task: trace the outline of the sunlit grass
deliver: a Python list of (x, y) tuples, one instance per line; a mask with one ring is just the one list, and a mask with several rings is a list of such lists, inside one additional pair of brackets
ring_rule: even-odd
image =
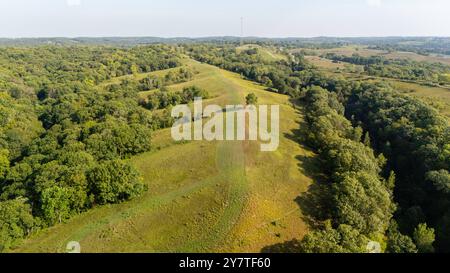
[(215, 251), (258, 252), (265, 246), (301, 237), (307, 232), (307, 227), (301, 218), (302, 214), (295, 198), (307, 189), (312, 180), (303, 173), (304, 167), (297, 157), (310, 157), (314, 155), (292, 139), (298, 137), (294, 133), (302, 119), (301, 113), (294, 109), (287, 96), (265, 91), (265, 87), (242, 79), (239, 75), (190, 60), (185, 60), (186, 65), (193, 67), (199, 72), (192, 81), (171, 86), (168, 90), (180, 90), (183, 86), (196, 85), (207, 90), (214, 97), (206, 102), (224, 106), (228, 104), (244, 104), (247, 93), (254, 92), (260, 104), (280, 104), (280, 146), (276, 152), (261, 152), (258, 143), (247, 141), (193, 142), (174, 143), (170, 136), (170, 128), (154, 132), (152, 140), (154, 150), (134, 157), (130, 161), (142, 174), (149, 190), (140, 197), (120, 204), (98, 207), (75, 217), (66, 223), (55, 226), (32, 236), (14, 252), (63, 252), (68, 241), (80, 241), (82, 252), (206, 252)]

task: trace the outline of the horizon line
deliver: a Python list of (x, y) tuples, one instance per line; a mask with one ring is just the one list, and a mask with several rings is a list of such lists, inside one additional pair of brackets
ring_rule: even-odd
[(145, 35), (141, 36), (139, 35), (133, 36), (111, 36), (107, 35), (103, 36), (86, 36), (80, 35), (82, 36), (32, 36), (10, 37), (0, 37), (0, 39), (16, 40), (23, 39), (70, 39), (99, 38), (146, 38), (169, 39), (196, 39), (217, 38), (258, 39), (307, 39), (330, 38), (350, 39), (357, 38), (450, 38), (450, 36), (430, 35), (396, 35), (380, 36), (376, 35), (372, 36), (328, 36), (324, 35), (318, 36), (289, 36), (279, 37), (257, 36), (247, 36), (243, 37), (230, 35), (221, 35), (199, 36), (168, 36), (170, 37), (158, 36)]

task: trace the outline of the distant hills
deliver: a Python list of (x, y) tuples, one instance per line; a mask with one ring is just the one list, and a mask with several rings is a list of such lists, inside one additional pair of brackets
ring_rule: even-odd
[(242, 40), (246, 43), (269, 43), (283, 45), (294, 45), (298, 47), (314, 47), (318, 46), (322, 47), (337, 46), (352, 44), (366, 45), (375, 48), (380, 49), (402, 51), (410, 51), (425, 55), (430, 53), (450, 55), (450, 37), (325, 37), (303, 38), (292, 37), (288, 38), (241, 37), (227, 36), (216, 36), (214, 37), (203, 37), (199, 38), (183, 37), (166, 38), (158, 37), (86, 37), (68, 38), (64, 37), (44, 38), (0, 38), (0, 46), (7, 46), (51, 45), (103, 45), (126, 46), (132, 46), (146, 44), (164, 43), (168, 44), (185, 43), (202, 43), (206, 42), (217, 43), (238, 43)]

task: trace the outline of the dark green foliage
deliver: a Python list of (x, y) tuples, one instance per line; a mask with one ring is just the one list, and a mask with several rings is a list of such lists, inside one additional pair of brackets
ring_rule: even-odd
[(447, 170), (441, 169), (443, 170), (435, 171), (431, 171), (426, 174), (426, 179), (432, 183), (437, 190), (442, 192), (445, 193), (450, 193), (450, 174)]
[(92, 192), (95, 196), (95, 201), (100, 204), (114, 203), (130, 199), (138, 195), (144, 191), (144, 185), (141, 180), (139, 173), (130, 165), (118, 160), (114, 160), (112, 161), (108, 161), (101, 164), (90, 171), (88, 175), (88, 179)]
[(9, 172), (10, 162), (8, 158), (9, 154), (9, 151), (5, 149), (1, 150), (0, 151), (0, 179), (4, 179), (8, 174)]
[[(137, 88), (139, 91), (143, 91), (157, 89), (162, 87), (163, 85), (163, 84), (160, 78), (153, 76), (148, 76), (140, 80)], [(122, 85), (126, 85), (126, 82), (122, 82), (121, 86)]]
[(0, 253), (5, 249), (7, 249), (15, 244), (22, 238), (30, 233), (35, 225), (35, 222), (31, 213), (31, 207), (27, 204), (27, 200), (23, 198), (20, 198), (12, 200), (4, 201), (0, 201)]
[(414, 231), (413, 236), (416, 245), (420, 253), (429, 253), (434, 252), (434, 249), (433, 244), (435, 240), (434, 228), (428, 228), (426, 224), (424, 223), (420, 223)]
[(387, 231), (387, 247), (386, 251), (389, 253), (417, 253), (417, 249), (416, 246), (410, 237), (404, 235), (399, 232), (397, 223), (393, 219), (390, 224), (389, 228)]
[(42, 203), (41, 207), (42, 213), (46, 221), (50, 224), (60, 223), (64, 220), (69, 218), (71, 214), (71, 210), (70, 206), (71, 198), (73, 194), (69, 188), (53, 186), (43, 190), (40, 198)]
[[(97, 204), (112, 203), (130, 199), (141, 193), (145, 189), (136, 170), (120, 160), (150, 150), (150, 131), (162, 123), (161, 119), (154, 119), (150, 113), (138, 105), (138, 88), (134, 88), (131, 82), (104, 87), (97, 84), (114, 77), (177, 67), (180, 62), (169, 46), (141, 46), (132, 48), (80, 47), (66, 47), (48, 46), (24, 48), (4, 48), (0, 53), (0, 138), (0, 243), (3, 248), (8, 248), (31, 231), (34, 219), (42, 219), (40, 226), (49, 226), (69, 219), (72, 215), (86, 210)], [(180, 69), (172, 80), (181, 80), (192, 76), (188, 70)], [(145, 78), (140, 84), (148, 86), (155, 83)]]
[(435, 63), (417, 62), (405, 59), (397, 59), (393, 60), (378, 56), (364, 57), (357, 54), (350, 56), (341, 56), (331, 53), (325, 55), (325, 57), (334, 61), (345, 62), (360, 65), (364, 65), (365, 72), (371, 76), (386, 77), (407, 80), (418, 80), (439, 83), (443, 81), (443, 78), (439, 75), (450, 73), (450, 66), (439, 63)]
[(180, 83), (189, 81), (193, 78), (194, 74), (194, 73), (190, 68), (181, 68), (175, 71), (169, 71), (164, 77), (163, 81), (164, 85), (168, 85)]
[(208, 45), (194, 46), (186, 46), (186, 49), (191, 56), (199, 61), (208, 63), (233, 72), (237, 72), (247, 78), (263, 84), (270, 88), (270, 90), (296, 97), (300, 96), (303, 88), (314, 85), (335, 90), (344, 93), (349, 91), (342, 80), (330, 79), (315, 70), (305, 61), (301, 55), (295, 55), (293, 63), (283, 60), (275, 62), (267, 61), (261, 58), (259, 54), (248, 54), (248, 50), (238, 53), (234, 47), (230, 45), (217, 46)]
[(425, 222), (436, 229), (436, 241), (435, 246), (441, 251), (449, 251), (448, 234), (450, 230), (447, 221), (449, 213), (450, 199), (448, 188), (448, 173), (450, 169), (450, 131), (447, 120), (439, 115), (436, 110), (414, 98), (402, 95), (383, 85), (366, 84), (361, 86), (361, 89), (355, 89), (346, 106), (346, 115), (356, 123), (361, 125), (371, 134), (371, 141), (376, 150), (385, 154), (387, 159), (387, 169), (395, 171), (397, 181), (394, 192), (397, 201), (401, 208), (397, 217), (401, 231), (411, 236), (415, 227), (419, 224)]
[[(318, 152), (324, 164), (323, 169), (331, 181), (334, 189), (335, 200), (331, 215), (335, 229), (340, 224), (348, 224), (362, 232), (384, 232), (395, 209), (393, 195), (400, 206), (396, 214), (403, 235), (399, 231), (390, 233), (390, 252), (416, 252), (417, 250), (409, 237), (421, 220), (435, 227), (437, 240), (434, 245), (442, 251), (447, 251), (450, 244), (450, 201), (447, 182), (450, 163), (450, 132), (447, 121), (433, 109), (415, 99), (397, 94), (384, 85), (331, 78), (320, 73), (307, 64), (301, 54), (292, 54), (290, 61), (266, 62), (252, 51), (236, 51), (232, 45), (185, 46), (189, 55), (202, 62), (206, 62), (241, 74), (245, 77), (268, 86), (269, 90), (290, 95), (294, 98), (304, 98), (307, 127), (304, 131), (308, 142)], [(349, 57), (329, 55), (331, 59), (363, 65), (369, 75), (435, 83), (442, 83), (442, 73), (449, 73), (449, 67), (441, 64), (431, 64), (405, 60), (388, 60), (383, 57), (363, 57), (356, 55)], [(372, 147), (380, 154), (375, 158)], [(365, 208), (363, 204), (373, 204)], [(370, 213), (364, 214), (367, 209)]]
[(181, 93), (182, 103), (187, 103), (192, 101), (197, 97), (204, 99), (208, 99), (209, 97), (209, 93), (205, 90), (196, 86), (192, 86), (184, 88), (183, 89)]
[(117, 90), (127, 90), (130, 92), (143, 91), (147, 91), (157, 89), (163, 89), (165, 86), (185, 82), (189, 81), (194, 77), (195, 72), (188, 68), (182, 67), (180, 69), (174, 70), (169, 71), (164, 77), (160, 77), (152, 75), (149, 75), (139, 80), (135, 79), (132, 77), (128, 77), (124, 79), (118, 84), (111, 84), (107, 86), (107, 90), (113, 92)]
[(432, 53), (439, 54), (450, 55), (450, 41), (448, 37), (429, 37), (425, 38), (421, 37), (391, 37), (389, 38), (368, 38), (373, 41), (366, 40), (365, 43), (371, 44), (368, 48), (380, 50), (414, 52), (426, 56)]
[(246, 99), (246, 104), (249, 105), (256, 105), (258, 100), (258, 97), (253, 93), (251, 93), (247, 95), (245, 99)]
[(336, 206), (336, 211), (335, 216), (338, 223), (346, 224), (355, 228), (365, 234), (384, 233), (388, 226), (389, 221), (395, 208), (394, 204), (392, 203), (390, 194), (386, 189), (381, 180), (375, 175), (360, 171), (358, 172), (348, 172), (341, 175), (333, 186), (333, 192), (334, 202)]
[(146, 101), (141, 101), (141, 105), (145, 107), (150, 110), (165, 109), (171, 106), (174, 106), (180, 104), (187, 104), (193, 101), (197, 97), (201, 97), (199, 98), (206, 99), (210, 97), (207, 91), (200, 88), (196, 86), (189, 86), (191, 87), (186, 87), (180, 92), (168, 92), (158, 91), (153, 93), (148, 96)]
[(33, 105), (28, 100), (17, 100), (13, 98), (8, 94), (0, 90), (0, 149), (7, 149), (8, 153), (7, 157), (12, 160), (13, 160), (20, 156), (24, 150), (26, 146), (30, 144), (34, 138), (36, 138), (43, 130), (36, 114), (33, 109)]
[(32, 73), (22, 73), (21, 79), (26, 86), (30, 86), (45, 95), (50, 94), (57, 89), (50, 88), (55, 84), (76, 81), (89, 84), (97, 84), (103, 81), (114, 77), (132, 74), (132, 66), (139, 72), (148, 72), (175, 67), (179, 65), (179, 60), (170, 53), (169, 46), (142, 46), (126, 49), (96, 46), (65, 46), (61, 47), (55, 46), (42, 46), (37, 47), (9, 48), (0, 52), (0, 62), (6, 64), (7, 68), (14, 64), (14, 70), (23, 72), (28, 71)]
[[(395, 208), (388, 183), (378, 175), (381, 171), (380, 160), (376, 158), (372, 149), (360, 142), (362, 134), (361, 128), (353, 128), (350, 122), (343, 117), (343, 107), (337, 100), (336, 96), (319, 87), (312, 87), (306, 93), (305, 99), (306, 105), (306, 119), (308, 123), (308, 140), (319, 153), (324, 165), (324, 169), (329, 178), (333, 205), (331, 209), (332, 223), (336, 228), (329, 227), (321, 231), (316, 231), (309, 235), (301, 242), (302, 250), (306, 252), (312, 251), (325, 252), (364, 252), (367, 241), (367, 237), (364, 241), (362, 236), (384, 235)], [(351, 233), (350, 237), (343, 236)]]
[(89, 127), (82, 133), (86, 133), (86, 136), (82, 138), (86, 145), (86, 150), (97, 158), (103, 160), (110, 160), (118, 157), (122, 158), (150, 150), (150, 128), (141, 125), (137, 123), (130, 124), (113, 118), (108, 118), (105, 122), (99, 123)]
[(380, 172), (380, 168), (371, 148), (366, 146), (361, 143), (351, 139), (339, 138), (332, 141), (328, 140), (328, 146), (326, 150), (327, 155), (324, 155), (326, 169), (331, 171), (331, 170), (340, 174), (347, 172), (354, 172), (365, 171), (371, 174), (377, 174)]
[(362, 253), (367, 252), (367, 246), (369, 239), (365, 236), (359, 233), (357, 229), (353, 229), (350, 225), (339, 225), (338, 228), (334, 229), (328, 225), (325, 229), (321, 230), (313, 231), (307, 234), (301, 242), (300, 245), (299, 252), (306, 253)]
[[(179, 92), (169, 92), (165, 85), (189, 81), (195, 72), (185, 68), (172, 69), (163, 77), (149, 76), (141, 78), (136, 74), (177, 67), (180, 63), (176, 51), (181, 50), (196, 59), (232, 71), (266, 86), (268, 90), (290, 95), (294, 99), (302, 99), (305, 106), (306, 141), (319, 155), (327, 189), (331, 194), (329, 210), (323, 213), (331, 220), (324, 228), (312, 231), (299, 244), (299, 250), (305, 252), (365, 252), (369, 238), (378, 238), (390, 253), (449, 251), (450, 235), (450, 132), (447, 121), (434, 110), (418, 100), (395, 93), (387, 86), (346, 80), (327, 76), (308, 64), (301, 54), (285, 54), (288, 60), (272, 61), (264, 60), (256, 49), (238, 51), (233, 44), (191, 44), (178, 47), (162, 45), (117, 48), (94, 46), (52, 46), (5, 48), (0, 51), (0, 188), (0, 251), (13, 246), (36, 228), (50, 226), (96, 205), (120, 202), (136, 197), (145, 190), (139, 174), (125, 159), (150, 149), (150, 130), (172, 126), (170, 107), (190, 103), (196, 97), (209, 98), (207, 91), (194, 86), (188, 87)], [(442, 73), (449, 73), (446, 66), (355, 55), (351, 57), (327, 56), (332, 59), (364, 65), (366, 73), (376, 76), (435, 82), (443, 82)], [(118, 84), (102, 85), (105, 81), (117, 76), (127, 76)], [(400, 206), (395, 214), (399, 227), (390, 220), (395, 210), (393, 195)], [(159, 89), (144, 99), (139, 100), (138, 92)], [(247, 104), (256, 104), (256, 97), (251, 94), (246, 99)]]

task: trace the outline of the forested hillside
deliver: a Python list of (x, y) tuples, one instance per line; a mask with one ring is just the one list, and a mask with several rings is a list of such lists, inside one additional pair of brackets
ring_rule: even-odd
[[(213, 251), (352, 252), (367, 252), (368, 241), (378, 241), (385, 253), (450, 252), (450, 132), (445, 101), (439, 110), (426, 100), (399, 89), (396, 84), (406, 82), (420, 88), (448, 90), (449, 65), (385, 57), (327, 53), (316, 57), (322, 64), (343, 63), (361, 66), (363, 70), (342, 70), (318, 65), (305, 56), (311, 50), (332, 49), (352, 40), (315, 41), (314, 45), (303, 43), (312, 41), (264, 40), (243, 46), (231, 39), (201, 43), (197, 41), (128, 47), (73, 44), (3, 47), (0, 53), (0, 251), (29, 250), (59, 251), (67, 238), (82, 240), (90, 251), (99, 251), (96, 245), (120, 251)], [(171, 141), (167, 132), (174, 121), (169, 112), (174, 105), (190, 104), (198, 95), (208, 103), (226, 104), (281, 104), (281, 139), (279, 151), (269, 154), (260, 153), (249, 141), (218, 143)], [(361, 39), (353, 42), (371, 47), (396, 49), (389, 41), (365, 41)], [(420, 52), (443, 52), (446, 48), (430, 45)], [(132, 243), (125, 245), (119, 239), (124, 237)]]
[[(449, 151), (450, 138), (448, 121), (435, 110), (417, 99), (401, 95), (388, 85), (351, 80), (319, 72), (305, 60), (301, 54), (288, 55), (292, 61), (265, 62), (252, 52), (238, 52), (227, 46), (213, 48), (187, 48), (195, 58), (240, 73), (246, 77), (268, 86), (270, 91), (288, 94), (295, 99), (299, 99), (305, 104), (307, 127), (305, 137), (310, 145), (320, 154), (322, 170), (328, 179), (320, 198), (329, 210), (320, 211), (319, 218), (322, 227), (306, 236), (292, 251), (317, 252), (363, 252), (368, 240), (381, 241), (384, 250), (388, 252), (418, 252), (450, 251), (448, 239), (449, 229), (448, 219), (449, 197), (448, 192), (450, 164)], [(438, 79), (439, 75), (448, 72), (448, 66), (438, 66), (406, 61), (387, 61), (377, 57), (365, 58), (357, 56), (339, 58), (334, 55), (327, 55), (334, 60), (366, 65), (370, 74), (375, 68), (372, 64), (381, 67), (394, 65), (402, 73), (416, 73), (406, 79), (423, 80)], [(404, 75), (381, 74), (380, 76), (400, 78)]]
[(5, 249), (14, 245), (17, 241), (35, 230), (59, 223), (97, 204), (115, 203), (130, 199), (142, 193), (145, 189), (138, 171), (123, 160), (132, 155), (150, 150), (151, 144), (150, 139), (151, 129), (159, 121), (138, 105), (138, 90), (124, 89), (104, 90), (96, 86), (113, 77), (170, 68), (180, 65), (177, 56), (164, 46), (153, 46), (128, 49), (117, 49), (98, 47), (54, 47), (10, 48), (0, 51), (1, 72), (0, 77), (0, 163), (0, 247)]

